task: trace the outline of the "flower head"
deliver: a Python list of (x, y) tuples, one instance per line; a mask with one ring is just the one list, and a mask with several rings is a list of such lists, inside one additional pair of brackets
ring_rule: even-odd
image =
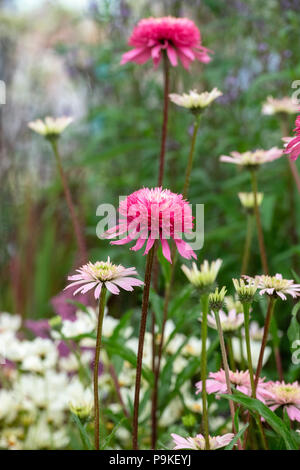
[(65, 129), (74, 119), (70, 117), (61, 117), (59, 118), (47, 117), (43, 120), (39, 119), (35, 121), (29, 122), (28, 127), (37, 133), (40, 134), (49, 139), (54, 138), (58, 138)]
[(263, 150), (261, 149), (253, 151), (249, 151), (241, 153), (235, 151), (230, 154), (232, 156), (227, 156), (223, 155), (220, 157), (220, 161), (225, 162), (231, 163), (242, 166), (250, 168), (254, 168), (263, 164), (277, 159), (281, 157), (283, 153), (283, 150), (276, 147), (274, 147), (268, 150)]
[(250, 303), (252, 302), (254, 297), (257, 290), (257, 283), (255, 283), (248, 281), (247, 283), (242, 279), (232, 279), (233, 283), (239, 299), (242, 304), (245, 303)]
[(122, 55), (121, 65), (130, 61), (142, 64), (152, 58), (155, 68), (159, 65), (162, 56), (162, 52), (166, 51), (167, 56), (172, 66), (177, 66), (179, 58), (184, 68), (188, 69), (192, 61), (197, 60), (204, 63), (208, 63), (211, 60), (208, 54), (210, 51), (201, 45), (201, 37), (200, 32), (192, 20), (184, 18), (169, 17), (155, 18), (152, 17), (141, 20), (134, 29), (129, 39), (129, 45), (135, 48)]
[(103, 236), (107, 238), (113, 238), (125, 234), (125, 236), (119, 240), (111, 242), (111, 244), (122, 245), (130, 242), (136, 239), (136, 243), (131, 249), (136, 251), (142, 248), (147, 240), (146, 247), (144, 254), (147, 254), (152, 247), (157, 239), (161, 242), (163, 254), (170, 263), (172, 262), (170, 249), (167, 239), (173, 239), (180, 254), (187, 259), (196, 258), (196, 255), (189, 245), (182, 239), (182, 235), (191, 233), (193, 222), (192, 211), (187, 201), (183, 199), (183, 196), (158, 187), (153, 189), (145, 188), (141, 189), (133, 193), (120, 202), (119, 209), (120, 217), (121, 221), (118, 225), (108, 230)]
[(285, 409), (290, 419), (300, 422), (300, 386), (298, 382), (288, 383), (282, 382), (276, 381), (278, 382), (269, 382), (266, 392), (266, 402), (270, 407), (273, 412), (276, 409), (281, 406)]
[(296, 160), (298, 157), (300, 153), (300, 115), (298, 115), (295, 122), (295, 127), (294, 131), (296, 134), (296, 136), (290, 139), (289, 138), (285, 147), (284, 153), (290, 155), (291, 160)]
[[(176, 450), (182, 449), (201, 450), (205, 450), (205, 437), (201, 434), (196, 435), (196, 437), (189, 437), (185, 438), (173, 433), (171, 436), (173, 440), (175, 445), (173, 449)], [(222, 436), (215, 436), (213, 437), (209, 436), (209, 446), (210, 450), (214, 450), (226, 446), (231, 442), (234, 437), (234, 433), (229, 433)]]
[(298, 109), (299, 111), (299, 106), (296, 100), (292, 99), (294, 98), (286, 97), (276, 99), (271, 96), (268, 96), (262, 107), (262, 114), (268, 115), (272, 115), (278, 113), (283, 113), (292, 114), (297, 113)]
[[(239, 313), (234, 309), (230, 309), (227, 315), (223, 310), (219, 310), (219, 315), (222, 328), (223, 332), (229, 332), (234, 331), (240, 328), (240, 327), (244, 322), (244, 317), (243, 313)], [(216, 329), (217, 329), (216, 319), (214, 314), (209, 314), (207, 317), (208, 324), (211, 328)]]
[(69, 288), (73, 286), (78, 286), (78, 288), (74, 291), (73, 296), (80, 292), (85, 293), (94, 288), (94, 292), (95, 300), (99, 298), (103, 284), (112, 294), (119, 294), (119, 287), (128, 291), (132, 291), (134, 286), (139, 286), (144, 285), (142, 281), (135, 278), (138, 273), (134, 267), (129, 268), (125, 268), (121, 265), (115, 265), (110, 262), (109, 256), (107, 261), (98, 261), (95, 263), (89, 263), (76, 270), (80, 274), (73, 275), (68, 277), (68, 280), (72, 281), (65, 289)]
[(219, 292), (219, 288), (216, 288), (214, 292), (209, 294), (209, 305), (211, 310), (215, 311), (215, 310), (219, 311), (223, 306), (225, 298), (226, 292), (226, 288), (224, 285), (220, 291)]
[(259, 275), (252, 278), (248, 276), (243, 276), (248, 280), (249, 284), (257, 286), (260, 295), (266, 294), (270, 296), (275, 296), (279, 297), (283, 300), (287, 300), (286, 294), (290, 295), (294, 298), (300, 296), (300, 284), (294, 284), (294, 281), (292, 280), (283, 279), (281, 274), (276, 274), (275, 276), (263, 275)]
[(190, 282), (196, 287), (202, 291), (209, 291), (213, 285), (216, 279), (217, 275), (222, 263), (222, 259), (218, 259), (215, 261), (211, 262), (211, 264), (206, 260), (202, 263), (199, 270), (197, 267), (196, 263), (193, 263), (191, 269), (184, 265), (182, 265), (182, 270)]
[[(241, 192), (237, 194), (239, 195), (238, 196), (242, 205), (245, 209), (253, 209), (254, 207), (254, 193), (252, 192)], [(257, 192), (257, 205), (260, 206), (262, 202), (263, 198), (263, 193), (259, 192), (258, 194)]]
[(215, 100), (220, 96), (222, 96), (222, 92), (215, 87), (210, 93), (206, 91), (198, 94), (197, 90), (191, 90), (188, 94), (184, 93), (182, 95), (176, 94), (170, 94), (169, 96), (171, 101), (177, 105), (183, 107), (190, 109), (194, 113), (198, 113), (204, 108), (208, 106)]

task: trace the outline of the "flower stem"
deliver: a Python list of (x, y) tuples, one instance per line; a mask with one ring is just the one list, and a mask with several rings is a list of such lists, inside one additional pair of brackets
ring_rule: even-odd
[(55, 157), (59, 174), (61, 179), (68, 208), (69, 208), (70, 215), (73, 226), (75, 236), (80, 256), (80, 260), (81, 264), (87, 263), (88, 256), (84, 238), (82, 232), (81, 228), (75, 209), (70, 190), (65, 173), (63, 169), (60, 155), (58, 150), (57, 139), (51, 139), (50, 141)]
[[(229, 369), (224, 338), (221, 324), (218, 310), (216, 309), (214, 312), (216, 320), (218, 332), (220, 340), (221, 351), (224, 370), (227, 388), (227, 393), (228, 395), (232, 395), (232, 393), (229, 373)], [(229, 404), (231, 417), (232, 421), (232, 429), (234, 434), (236, 434), (236, 429), (234, 419), (235, 415), (235, 411), (233, 401), (229, 399)], [(242, 449), (241, 444), (239, 439), (238, 444), (239, 449)]]
[(161, 186), (163, 183), (165, 160), (166, 140), (167, 136), (168, 118), (169, 96), (169, 64), (168, 59), (166, 53), (163, 56), (164, 78), (164, 98), (163, 115), (163, 119), (161, 139), (160, 159), (159, 164), (159, 169), (158, 186)]
[(193, 164), (193, 160), (195, 149), (196, 140), (200, 122), (200, 114), (199, 114), (195, 116), (195, 118), (191, 143), (188, 160), (186, 171), (184, 186), (183, 191), (183, 198), (186, 199), (188, 195), (189, 186), (191, 173)]
[(264, 353), (267, 341), (270, 325), (275, 306), (276, 300), (274, 297), (270, 297), (269, 300), (268, 308), (264, 327), (264, 330), (262, 342), (257, 366), (255, 378), (255, 390), (257, 389), (258, 383), (262, 368), (263, 360)]
[(236, 371), (236, 367), (233, 353), (232, 340), (230, 334), (231, 333), (228, 333), (226, 338), (227, 348), (229, 361), (230, 367), (232, 371)]
[(259, 209), (257, 199), (257, 179), (256, 170), (251, 170), (251, 174), (252, 188), (254, 196), (254, 210), (256, 221), (258, 236), (259, 246), (262, 265), (263, 270), (264, 274), (268, 274), (268, 266), (266, 252), (265, 248), (263, 232), (261, 222)]
[(201, 358), (201, 370), (202, 392), (202, 421), (203, 429), (205, 440), (205, 449), (208, 450), (210, 449), (209, 442), (209, 433), (208, 416), (207, 393), (206, 387), (207, 369), (207, 356), (206, 352), (207, 334), (207, 318), (209, 307), (208, 293), (201, 296), (202, 315), (201, 338), (202, 343)]
[(144, 342), (149, 301), (149, 297), (151, 281), (151, 276), (156, 242), (155, 243), (149, 252), (147, 256), (144, 283), (144, 287), (142, 305), (142, 310), (140, 328), (138, 349), (137, 362), (136, 376), (135, 389), (134, 406), (133, 425), (133, 449), (136, 450), (138, 449), (138, 422), (139, 402), (141, 381), (142, 365)]
[(241, 275), (246, 274), (248, 270), (249, 260), (250, 255), (252, 238), (253, 234), (253, 225), (254, 219), (252, 214), (248, 214), (247, 217), (247, 230), (245, 242), (243, 258), (241, 271)]
[(98, 384), (99, 362), (101, 345), (102, 333), (103, 320), (104, 316), (105, 305), (106, 291), (106, 287), (103, 285), (102, 287), (99, 304), (99, 309), (97, 330), (97, 334), (95, 354), (94, 365), (94, 445), (96, 450), (99, 450), (99, 433), (100, 421), (99, 398)]

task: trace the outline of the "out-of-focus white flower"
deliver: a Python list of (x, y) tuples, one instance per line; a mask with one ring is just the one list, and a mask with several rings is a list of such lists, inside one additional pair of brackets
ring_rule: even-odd
[[(240, 328), (240, 327), (244, 322), (244, 317), (243, 313), (237, 313), (235, 309), (230, 309), (227, 315), (223, 310), (219, 310), (219, 315), (222, 328), (223, 331), (226, 332), (230, 331), (234, 331)], [(217, 326), (215, 316), (213, 313), (207, 316), (208, 325), (212, 328), (217, 330)]]
[(55, 118), (47, 116), (44, 120), (39, 119), (35, 121), (28, 122), (28, 127), (37, 133), (47, 138), (55, 138), (59, 136), (66, 128), (66, 127), (70, 125), (74, 118), (69, 117), (65, 117)]
[(169, 405), (165, 408), (161, 416), (160, 415), (159, 424), (161, 426), (168, 427), (178, 419), (179, 419), (183, 411), (183, 407), (182, 403), (180, 399), (176, 397), (176, 398), (171, 401)]
[(13, 315), (6, 312), (1, 312), (0, 315), (0, 334), (4, 333), (8, 331), (12, 332), (16, 332), (21, 326), (21, 318), (18, 314)]
[(37, 424), (29, 427), (28, 433), (24, 444), (24, 448), (32, 450), (45, 449), (60, 449), (65, 447), (69, 444), (69, 439), (66, 428), (63, 428), (57, 431), (53, 431), (48, 424), (44, 416), (42, 415), (39, 420)]
[(173, 93), (169, 95), (171, 101), (177, 105), (183, 107), (190, 109), (194, 111), (200, 110), (208, 106), (215, 100), (224, 94), (216, 88), (214, 88), (209, 92), (206, 91), (198, 94), (197, 90), (192, 90), (188, 93), (183, 93), (182, 95)]
[(28, 347), (27, 354), (24, 358), (21, 366), (23, 370), (35, 372), (43, 372), (48, 369), (52, 368), (56, 365), (58, 357), (58, 353), (56, 347), (52, 341), (48, 339), (37, 338), (30, 342), (30, 346)]
[(260, 149), (253, 151), (247, 151), (242, 153), (235, 151), (231, 152), (230, 156), (224, 155), (220, 156), (220, 161), (234, 164), (251, 168), (254, 168), (258, 166), (275, 160), (279, 158), (283, 155), (283, 150), (276, 147), (272, 147), (271, 149), (267, 150)]
[(281, 113), (292, 114), (298, 113), (299, 109), (299, 104), (297, 100), (289, 97), (277, 98), (273, 98), (272, 96), (268, 96), (262, 107), (262, 114), (267, 115), (272, 115), (277, 113)]
[[(260, 353), (261, 343), (257, 341), (250, 340), (251, 353), (252, 357), (253, 367), (256, 368), (257, 366)], [(232, 338), (232, 345), (233, 353), (235, 361), (241, 363), (242, 358), (241, 357), (241, 349), (240, 340), (237, 338)], [(272, 350), (269, 346), (266, 346), (263, 359), (263, 365), (265, 365), (269, 358), (271, 354)], [(242, 342), (243, 356), (246, 361), (247, 355), (246, 342), (243, 338)]]
[(16, 401), (16, 398), (14, 394), (11, 390), (0, 389), (0, 422), (3, 420), (7, 423), (13, 422), (18, 412), (18, 405)]
[[(254, 193), (252, 192), (241, 192), (237, 194), (243, 207), (247, 209), (253, 209), (254, 207)], [(258, 193), (257, 194), (257, 205), (260, 206), (262, 202), (264, 194), (260, 192)]]

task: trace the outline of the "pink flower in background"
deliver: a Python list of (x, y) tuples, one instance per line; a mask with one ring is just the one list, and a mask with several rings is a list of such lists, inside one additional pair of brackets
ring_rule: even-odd
[(200, 32), (192, 20), (184, 18), (169, 17), (155, 18), (152, 17), (141, 20), (134, 29), (129, 39), (129, 45), (135, 48), (122, 55), (121, 65), (130, 61), (142, 64), (152, 58), (155, 68), (159, 65), (162, 55), (162, 51), (166, 51), (169, 60), (172, 66), (178, 66), (178, 58), (186, 70), (195, 59), (206, 64), (211, 60), (208, 54), (211, 51), (201, 45), (201, 37)]
[(285, 147), (284, 153), (290, 155), (291, 160), (296, 160), (298, 157), (300, 153), (300, 115), (298, 115), (295, 122), (295, 127), (294, 131), (297, 135), (293, 138), (289, 139), (286, 146)]
[[(206, 385), (207, 393), (211, 394), (212, 393), (223, 394), (227, 394), (227, 388), (225, 375), (225, 371), (221, 369), (217, 372), (210, 372), (209, 377), (206, 381)], [(251, 395), (251, 388), (250, 375), (248, 370), (244, 371), (229, 371), (229, 376), (231, 384), (237, 390), (249, 396)], [(264, 379), (259, 379), (258, 388), (257, 386), (256, 394), (258, 399), (264, 402), (266, 397), (265, 388), (267, 387), (267, 383), (264, 382)], [(196, 394), (202, 393), (202, 381), (196, 383), (196, 387), (197, 389)]]
[(121, 235), (125, 236), (119, 240), (111, 242), (111, 244), (122, 245), (130, 242), (136, 239), (136, 243), (131, 249), (136, 251), (142, 248), (147, 240), (144, 254), (147, 254), (154, 244), (155, 240), (159, 239), (162, 245), (163, 256), (171, 263), (171, 254), (167, 239), (173, 239), (180, 254), (187, 259), (196, 258), (196, 255), (188, 243), (182, 240), (182, 233), (190, 234), (193, 227), (193, 218), (191, 209), (187, 201), (184, 200), (182, 195), (158, 188), (144, 188), (136, 191), (120, 202), (119, 210), (120, 216), (120, 224), (108, 230), (103, 236), (107, 238), (114, 238)]
[[(201, 450), (205, 450), (205, 437), (201, 434), (196, 435), (196, 437), (189, 437), (185, 438), (176, 434), (170, 434), (173, 440), (175, 445), (173, 449), (176, 450), (182, 449)], [(226, 446), (231, 442), (234, 437), (234, 433), (229, 433), (222, 436), (215, 436), (213, 437), (209, 436), (209, 442), (210, 450), (214, 450)]]
[(106, 262), (98, 261), (94, 264), (90, 262), (87, 264), (76, 270), (80, 274), (69, 276), (68, 279), (72, 281), (65, 289), (77, 286), (77, 289), (72, 293), (75, 295), (80, 292), (84, 294), (94, 288), (94, 295), (97, 300), (100, 296), (101, 291), (103, 284), (112, 294), (119, 294), (119, 287), (128, 291), (132, 291), (134, 286), (140, 286), (144, 284), (143, 281), (139, 280), (131, 276), (136, 276), (138, 273), (134, 267), (125, 269), (122, 265), (115, 265), (110, 262), (109, 256)]
[(279, 296), (283, 301), (287, 299), (286, 295), (290, 295), (295, 298), (300, 296), (300, 284), (295, 284), (293, 280), (288, 280), (283, 278), (281, 274), (277, 273), (275, 276), (263, 275), (258, 275), (253, 278), (245, 275), (244, 277), (250, 283), (257, 286), (260, 295), (266, 294), (270, 296)]
[(300, 422), (300, 386), (298, 382), (288, 383), (276, 381), (277, 382), (268, 382), (266, 392), (268, 392), (267, 399), (266, 401), (271, 410), (273, 411), (282, 406), (286, 411), (290, 419)]

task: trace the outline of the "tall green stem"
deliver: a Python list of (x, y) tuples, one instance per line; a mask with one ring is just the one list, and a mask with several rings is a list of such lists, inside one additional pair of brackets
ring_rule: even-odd
[(75, 209), (67, 179), (63, 169), (61, 160), (60, 155), (58, 149), (57, 139), (53, 137), (50, 141), (56, 161), (59, 174), (61, 179), (67, 204), (69, 210), (72, 223), (77, 244), (80, 256), (80, 260), (82, 264), (86, 262), (88, 257), (85, 242), (77, 215)]
[(236, 367), (234, 357), (232, 344), (232, 340), (229, 332), (226, 337), (227, 348), (229, 361), (230, 367), (232, 371), (236, 371)]
[(253, 232), (253, 221), (254, 223), (253, 215), (249, 213), (247, 216), (247, 229), (245, 242), (243, 258), (241, 271), (241, 275), (246, 274), (248, 270), (249, 260), (250, 255), (251, 247)]
[(144, 344), (144, 339), (145, 335), (149, 301), (149, 294), (150, 290), (152, 269), (156, 242), (153, 247), (152, 247), (147, 256), (144, 283), (144, 287), (142, 305), (142, 310), (140, 328), (138, 349), (137, 362), (136, 376), (135, 389), (134, 406), (133, 425), (133, 449), (136, 450), (138, 449), (138, 421), (139, 405), (140, 391), (141, 381), (142, 367), (142, 363)]
[(200, 114), (196, 114), (195, 118), (191, 143), (186, 171), (184, 186), (183, 191), (183, 198), (186, 199), (188, 195), (189, 186), (191, 173), (193, 164), (193, 160), (195, 149), (196, 140), (200, 122)]
[(263, 232), (261, 222), (259, 209), (257, 199), (257, 191), (258, 193), (257, 184), (257, 176), (256, 171), (255, 169), (250, 171), (251, 177), (252, 186), (252, 190), (254, 195), (254, 210), (256, 221), (258, 236), (259, 246), (262, 265), (263, 270), (264, 274), (268, 274), (268, 266), (266, 252), (265, 248)]
[(255, 389), (256, 391), (257, 387), (262, 368), (263, 362), (264, 353), (266, 345), (269, 332), (270, 325), (275, 306), (276, 300), (274, 297), (270, 297), (269, 300), (268, 308), (266, 317), (265, 321), (263, 337), (259, 356), (258, 363), (256, 370), (255, 381)]
[(206, 349), (207, 345), (207, 319), (209, 307), (208, 293), (201, 296), (202, 315), (201, 338), (202, 345), (201, 356), (201, 369), (202, 391), (202, 419), (203, 429), (205, 440), (205, 449), (209, 451), (209, 435), (208, 416), (207, 393), (206, 387), (207, 371), (207, 353)]
[(105, 305), (106, 292), (106, 288), (103, 284), (100, 296), (99, 307), (98, 321), (97, 328), (97, 334), (95, 354), (94, 365), (94, 445), (96, 450), (99, 450), (99, 433), (100, 421), (99, 398), (98, 383), (99, 367), (100, 351), (101, 347), (102, 331), (104, 315)]

